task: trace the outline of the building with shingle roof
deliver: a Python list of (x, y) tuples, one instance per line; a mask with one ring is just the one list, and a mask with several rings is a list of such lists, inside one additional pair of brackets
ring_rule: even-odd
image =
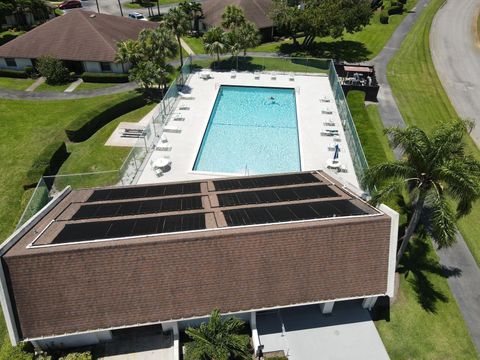
[(36, 59), (42, 56), (48, 55), (64, 61), (68, 68), (79, 73), (84, 71), (93, 72), (125, 72), (127, 67), (114, 62), (118, 42), (137, 38), (140, 31), (146, 28), (154, 28), (159, 25), (152, 22), (140, 21), (128, 18), (79, 10), (72, 10), (64, 15), (53, 19), (20, 36), (0, 47), (0, 68), (21, 70), (28, 66), (34, 66)]
[(363, 299), (364, 307), (371, 308), (379, 296), (393, 296), (398, 215), (386, 207), (374, 208), (321, 170), (301, 173), (216, 179), (186, 182), (77, 190), (66, 189), (12, 235), (0, 248), (2, 266), (0, 272), (1, 287), (0, 298), (12, 343), (27, 340), (42, 348), (81, 345), (110, 340), (115, 331), (156, 324), (175, 332), (207, 316), (214, 309), (250, 320), (253, 331), (256, 312), (317, 303), (324, 313), (331, 312), (335, 301)]

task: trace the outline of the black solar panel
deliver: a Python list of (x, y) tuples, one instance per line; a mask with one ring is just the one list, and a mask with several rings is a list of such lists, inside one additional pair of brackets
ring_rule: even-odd
[(193, 210), (203, 208), (201, 198), (200, 196), (196, 196), (192, 197), (187, 197), (137, 201), (132, 201), (115, 203), (93, 204), (82, 205), (76, 213), (72, 217), (73, 220), (88, 219), (95, 218), (124, 216), (144, 214), (150, 214), (162, 212)]
[(321, 182), (320, 180), (310, 173), (300, 173), (298, 174), (280, 175), (255, 178), (247, 178), (228, 180), (224, 180), (214, 181), (215, 190), (220, 191), (242, 189), (246, 189), (266, 187), (281, 186)]
[(154, 197), (200, 193), (200, 183), (188, 183), (182, 184), (141, 186), (128, 188), (122, 188), (98, 190), (94, 190), (94, 191), (87, 201), (88, 202), (129, 199)]
[(195, 214), (181, 215), (157, 217), (97, 222), (66, 224), (65, 226), (51, 243), (66, 243), (115, 238), (156, 234), (205, 229), (205, 213)]
[(218, 194), (219, 205), (223, 207), (253, 204), (271, 203), (287, 201), (293, 201), (341, 196), (326, 185), (319, 185), (317, 186), (305, 186), (293, 188), (286, 188), (263, 190), (249, 191), (233, 193)]
[(337, 216), (360, 215), (368, 214), (366, 212), (347, 200), (339, 200), (335, 201), (325, 201), (306, 204), (298, 204), (264, 207), (228, 210), (223, 212), (228, 226), (234, 226), (260, 224), (284, 222), (313, 219), (328, 218)]

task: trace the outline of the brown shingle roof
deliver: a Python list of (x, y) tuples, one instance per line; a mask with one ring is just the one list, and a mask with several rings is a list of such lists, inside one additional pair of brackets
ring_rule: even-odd
[[(46, 337), (84, 331), (149, 323), (207, 315), (215, 307), (224, 312), (235, 312), (352, 297), (385, 294), (387, 289), (390, 218), (359, 200), (320, 172), (314, 175), (319, 179), (318, 183), (265, 187), (261, 189), (297, 189), (301, 186), (327, 186), (335, 193), (323, 198), (277, 202), (276, 205), (286, 203), (305, 204), (314, 201), (350, 201), (361, 209), (363, 215), (284, 223), (228, 227), (223, 214), (224, 209), (241, 208), (259, 208), (265, 205), (266, 198), (255, 204), (220, 207), (218, 199), (219, 194), (237, 194), (248, 190), (215, 191), (215, 181), (200, 181), (203, 211), (211, 214), (203, 231), (164, 234), (95, 242), (90, 241), (51, 245), (56, 233), (42, 232), (51, 222), (84, 224), (98, 219), (74, 219), (80, 206), (88, 204), (106, 204), (111, 206), (125, 200), (102, 200), (92, 197), (93, 190), (72, 191), (13, 246), (2, 258), (22, 338)], [(135, 215), (116, 214), (113, 219), (143, 218), (149, 214)], [(165, 198), (192, 196), (176, 194)], [(176, 211), (181, 214), (192, 210)]]
[(272, 2), (272, 0), (207, 0), (202, 5), (204, 16), (204, 23), (210, 26), (219, 26), (222, 21), (222, 15), (226, 6), (231, 5), (236, 5), (244, 10), (247, 19), (255, 24), (259, 29), (271, 27), (273, 26), (273, 21), (269, 18), (269, 13)]
[(115, 58), (117, 42), (137, 38), (140, 31), (145, 28), (154, 28), (159, 25), (155, 23), (135, 20), (122, 17), (77, 10), (72, 10), (66, 14), (45, 23), (0, 47), (0, 57), (25, 58), (34, 59), (44, 55), (49, 55), (62, 60), (112, 62)]

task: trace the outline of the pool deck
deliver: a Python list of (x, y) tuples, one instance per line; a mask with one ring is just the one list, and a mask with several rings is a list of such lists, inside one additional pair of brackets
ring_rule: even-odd
[[(261, 73), (260, 79), (255, 79), (254, 73), (246, 72), (240, 72), (233, 78), (231, 72), (211, 72), (213, 78), (206, 80), (200, 78), (200, 73), (193, 73), (189, 78), (186, 85), (193, 99), (182, 99), (177, 102), (174, 113), (185, 119), (180, 121), (170, 118), (167, 127), (174, 127), (173, 132), (164, 132), (167, 142), (158, 141), (157, 148), (144, 163), (143, 168), (135, 183), (142, 184), (201, 179), (248, 174), (227, 174), (198, 172), (192, 170), (199, 149), (215, 102), (220, 85), (253, 86), (288, 88), (295, 88), (301, 163), (301, 170), (324, 170), (332, 174), (341, 181), (358, 188), (359, 186), (333, 95), (328, 78), (326, 74), (295, 74), (293, 82), (288, 74), (276, 74), (276, 79), (272, 79), (272, 73)], [(339, 161), (346, 168), (346, 172), (339, 172), (327, 169), (327, 161), (333, 159), (334, 152), (332, 144), (338, 144), (340, 148)], [(158, 177), (150, 164), (161, 157), (169, 157), (172, 163), (171, 169)], [(321, 136), (327, 130), (338, 130), (337, 142), (332, 136)], [(323, 113), (328, 109), (333, 110), (332, 114)], [(326, 126), (326, 122), (334, 123), (334, 126)], [(327, 98), (331, 102), (322, 102)], [(181, 110), (182, 106), (189, 109)]]

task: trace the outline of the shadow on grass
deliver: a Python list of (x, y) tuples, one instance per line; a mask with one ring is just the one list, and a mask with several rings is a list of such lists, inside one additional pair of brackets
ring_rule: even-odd
[(407, 251), (402, 258), (398, 273), (403, 274), (412, 286), (417, 296), (418, 301), (424, 310), (436, 314), (438, 301), (448, 303), (448, 298), (441, 292), (437, 290), (431, 280), (429, 279), (430, 275), (434, 274), (445, 278), (461, 276), (462, 272), (459, 268), (449, 268), (438, 263), (436, 259), (431, 257), (430, 254), (433, 250), (429, 239), (425, 234), (421, 234), (412, 240)]
[(368, 56), (372, 53), (365, 47), (363, 43), (357, 41), (341, 40), (330, 42), (315, 42), (306, 48), (297, 43), (297, 45), (288, 43), (281, 44), (279, 49), (280, 53), (292, 56), (310, 56), (320, 58), (329, 58), (337, 60), (343, 60), (349, 62), (358, 62), (368, 60)]

